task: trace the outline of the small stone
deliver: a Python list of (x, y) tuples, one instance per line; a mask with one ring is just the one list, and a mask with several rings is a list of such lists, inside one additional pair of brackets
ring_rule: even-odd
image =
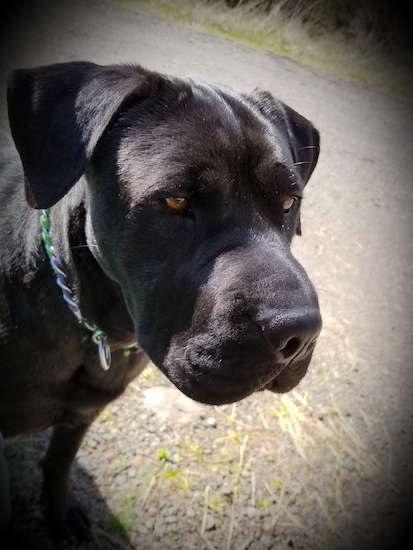
[(151, 506), (148, 510), (148, 515), (152, 517), (156, 517), (158, 515), (159, 511), (157, 507), (153, 506)]
[(145, 457), (141, 455), (136, 455), (130, 460), (131, 464), (137, 467), (138, 467), (143, 465), (145, 461)]
[(229, 496), (233, 494), (233, 491), (229, 485), (228, 483), (222, 485), (220, 491), (221, 489), (221, 494), (225, 496)]
[(269, 535), (263, 534), (260, 538), (260, 542), (263, 548), (270, 549), (273, 547), (273, 543), (274, 543), (273, 539)]
[(253, 519), (257, 517), (257, 511), (255, 507), (250, 506), (245, 510), (245, 514), (249, 519)]
[(176, 523), (178, 521), (178, 517), (175, 515), (169, 515), (171, 516), (166, 516), (163, 521), (164, 521), (165, 525), (166, 524)]
[(189, 507), (186, 509), (185, 516), (191, 518), (192, 518), (196, 516), (196, 513), (194, 509)]
[(124, 485), (128, 483), (127, 480), (127, 478), (125, 474), (120, 474), (116, 476), (116, 484), (119, 485)]
[(206, 423), (210, 426), (214, 426), (212, 427), (216, 426), (216, 419), (212, 417), (209, 417), (206, 421)]
[(207, 515), (206, 521), (205, 528), (207, 531), (211, 530), (215, 528), (215, 520), (211, 515)]
[(148, 534), (148, 528), (144, 525), (137, 525), (136, 528), (136, 530), (139, 534), (144, 535)]
[(265, 519), (263, 523), (263, 530), (267, 532), (271, 531), (273, 527), (272, 523), (272, 519)]

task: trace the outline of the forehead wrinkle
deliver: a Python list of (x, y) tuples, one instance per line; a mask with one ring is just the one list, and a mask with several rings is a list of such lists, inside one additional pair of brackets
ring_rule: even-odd
[(201, 84), (197, 83), (193, 91), (193, 105), (195, 108), (195, 113), (202, 118), (202, 122), (210, 125), (214, 131), (215, 137), (224, 145), (231, 145), (231, 140), (228, 135), (231, 131), (231, 137), (242, 139), (241, 125), (239, 119), (227, 97), (210, 86), (205, 83)]
[(146, 135), (137, 135), (134, 140), (125, 139), (119, 149), (117, 159), (117, 173), (121, 192), (126, 193), (133, 203), (143, 200), (157, 191), (172, 189), (176, 191), (185, 179), (187, 165), (178, 161), (170, 150), (166, 151), (167, 146), (161, 147), (150, 132)]
[[(244, 152), (251, 157), (252, 164), (262, 164), (266, 163), (276, 165), (282, 163), (290, 169), (294, 171), (293, 159), (289, 154), (290, 149), (284, 138), (275, 125), (256, 108), (241, 97), (235, 96), (229, 92), (226, 96), (226, 102), (237, 125), (238, 134), (241, 138)], [(242, 125), (238, 122), (242, 119)]]
[[(266, 182), (275, 180), (271, 175), (272, 168), (283, 162), (288, 166), (292, 161), (285, 158), (279, 137), (273, 127), (258, 109), (252, 109), (242, 98), (220, 89), (216, 90), (211, 86), (197, 82), (194, 86), (184, 109), (180, 110), (180, 124), (172, 117), (158, 125), (154, 119), (144, 121), (146, 126), (140, 125), (139, 131), (132, 129), (133, 139), (123, 140), (118, 157), (118, 176), (129, 196), (137, 202), (158, 191), (175, 192), (181, 187), (183, 191), (191, 192), (190, 180), (196, 173), (208, 186), (216, 180), (226, 180), (227, 185), (235, 184), (239, 193), (244, 186), (243, 180), (254, 179), (254, 186), (250, 180), (246, 188), (265, 186)], [(198, 164), (201, 157), (204, 169)], [(188, 173), (192, 166), (192, 174)]]
[(189, 193), (189, 187), (187, 181), (186, 167), (178, 165), (174, 167), (168, 166), (164, 161), (161, 168), (159, 164), (155, 169), (156, 161), (154, 164), (152, 157), (149, 162), (143, 162), (135, 164), (135, 168), (131, 175), (124, 174), (120, 181), (127, 193), (133, 202), (144, 201), (158, 192), (169, 193), (176, 196), (177, 192)]
[(218, 92), (209, 86), (199, 88), (194, 107), (201, 101), (202, 107), (195, 112), (204, 121), (203, 130), (208, 139), (202, 145), (204, 154), (208, 151), (210, 164), (200, 174), (203, 181), (209, 185), (219, 180), (227, 186), (234, 187), (235, 194), (255, 195), (256, 192), (272, 195), (290, 190), (289, 167), (292, 163), (285, 151), (285, 144), (280, 142), (280, 137), (273, 124), (256, 109), (251, 112), (251, 105), (245, 103), (244, 99), (222, 90)]

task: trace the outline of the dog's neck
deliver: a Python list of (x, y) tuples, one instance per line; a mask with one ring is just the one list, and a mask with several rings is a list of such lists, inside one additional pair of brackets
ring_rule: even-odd
[(129, 313), (119, 285), (106, 275), (93, 254), (86, 236), (87, 196), (76, 193), (77, 197), (67, 196), (57, 205), (51, 209), (50, 222), (54, 249), (71, 288), (76, 294), (81, 314), (84, 319), (97, 327), (107, 335), (109, 346), (114, 350), (131, 346), (136, 340), (133, 322)]

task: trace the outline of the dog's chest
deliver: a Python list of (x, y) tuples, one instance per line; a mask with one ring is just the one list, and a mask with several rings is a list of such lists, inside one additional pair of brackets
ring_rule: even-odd
[[(85, 422), (123, 392), (129, 382), (139, 374), (148, 360), (144, 353), (123, 357), (121, 353), (115, 353), (109, 371), (104, 371), (101, 366), (95, 346), (76, 350), (72, 349), (70, 354), (64, 345), (34, 362), (35, 349), (33, 346), (31, 360), (24, 361), (24, 352), (19, 359), (19, 365), (26, 363), (26, 369), (15, 368), (12, 375), (9, 369), (5, 369), (0, 374), (0, 430), (6, 438), (39, 430), (61, 423), (72, 425)], [(9, 368), (14, 369), (11, 363)]]

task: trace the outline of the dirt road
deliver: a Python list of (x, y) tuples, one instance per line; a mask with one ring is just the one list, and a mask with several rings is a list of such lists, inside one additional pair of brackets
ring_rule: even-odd
[[(294, 242), (293, 250), (310, 274), (318, 290), (325, 324), (311, 372), (291, 398), (283, 401), (272, 395), (257, 395), (231, 409), (195, 409), (192, 424), (183, 423), (179, 429), (168, 419), (157, 421), (141, 388), (167, 387), (166, 381), (148, 377), (111, 408), (106, 421), (98, 422), (80, 457), (75, 482), (88, 504), (98, 497), (103, 504), (94, 512), (98, 541), (95, 548), (184, 548), (249, 549), (274, 548), (390, 550), (408, 547), (399, 539), (410, 526), (413, 508), (413, 343), (412, 322), (413, 294), (413, 194), (412, 169), (413, 147), (413, 104), (391, 95), (320, 74), (287, 59), (255, 51), (244, 46), (98, 0), (51, 0), (19, 4), (17, 15), (3, 29), (1, 41), (1, 79), (0, 124), (7, 129), (4, 94), (6, 75), (14, 68), (81, 59), (99, 63), (136, 62), (159, 71), (175, 74), (190, 73), (246, 90), (255, 86), (267, 89), (311, 120), (322, 133), (322, 154), (303, 203), (303, 236)], [(33, 467), (48, 435), (27, 438), (27, 444), (9, 448), (15, 507), (25, 548), (47, 548), (36, 502), (40, 482)], [(147, 477), (136, 471), (138, 450), (147, 441), (154, 458), (157, 447), (176, 450), (175, 475), (151, 471), (146, 462), (141, 467)], [(128, 516), (129, 525), (117, 525), (129, 542), (116, 543), (116, 530), (104, 522), (109, 509), (118, 519)], [(126, 486), (134, 491), (129, 509), (118, 495)], [(130, 421), (131, 405), (137, 416), (133, 432), (125, 428), (122, 415)], [(203, 446), (203, 462), (191, 445)], [(186, 471), (188, 482), (181, 487), (177, 481)], [(124, 459), (123, 464), (114, 448), (113, 438)], [(182, 452), (185, 436), (191, 451)], [(217, 501), (204, 495), (207, 486)], [(85, 469), (92, 478), (82, 482)], [(221, 488), (232, 484), (232, 489), (226, 493)], [(213, 418), (204, 430), (205, 418)], [(25, 511), (35, 512), (33, 521)], [(26, 476), (30, 483), (18, 483)], [(224, 447), (231, 458), (221, 454)]]

